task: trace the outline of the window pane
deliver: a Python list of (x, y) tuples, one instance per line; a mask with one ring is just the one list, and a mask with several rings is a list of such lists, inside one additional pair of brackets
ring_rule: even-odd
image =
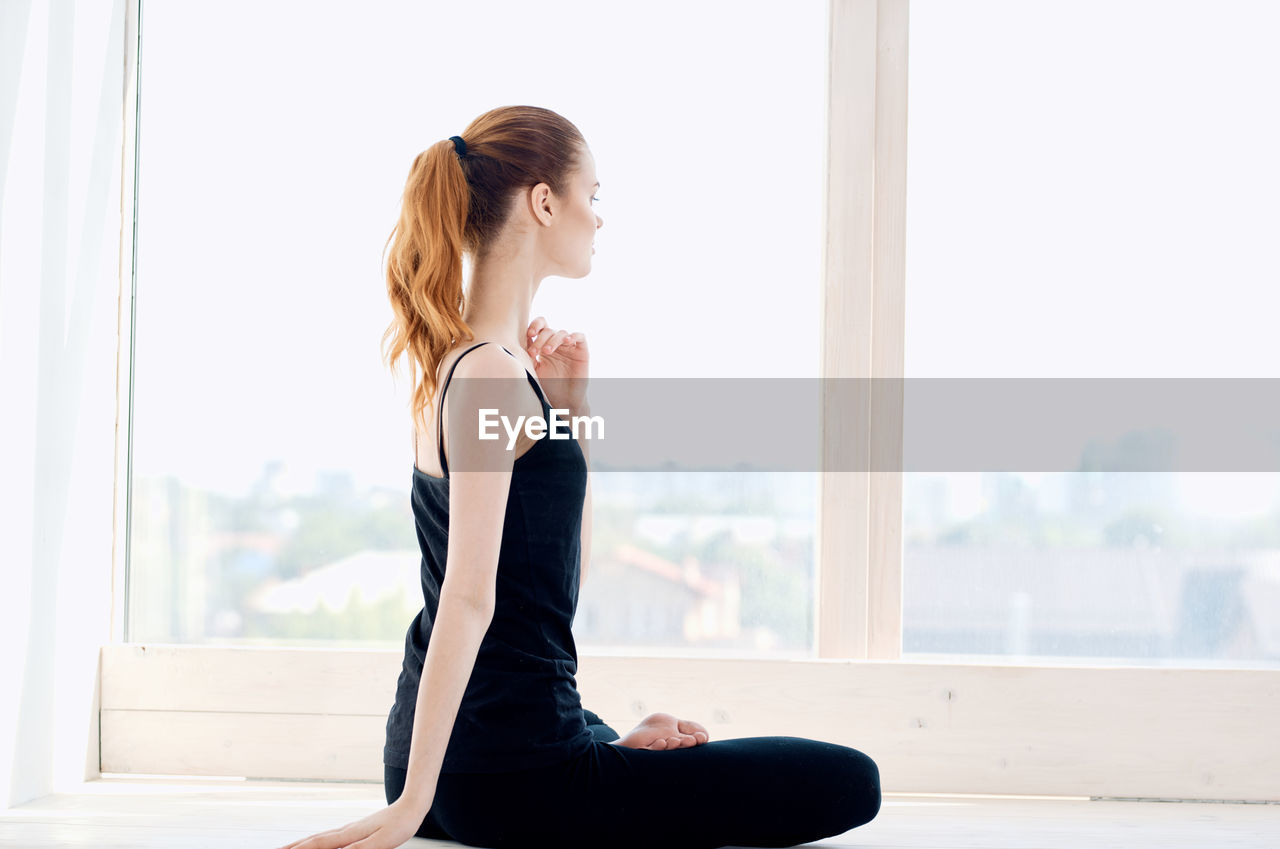
[[(593, 150), (602, 184), (595, 207), (603, 219), (591, 276), (582, 280), (546, 278), (533, 313), (589, 336), (596, 377), (816, 377), (826, 73), (826, 3), (745, 8), (650, 2), (642, 15), (601, 16), (596, 3), (491, 4), (485, 14), (504, 23), (476, 38), (473, 6), (398, 2), (312, 4), (301, 18), (296, 3), (237, 0), (212, 5), (154, 1), (145, 4), (133, 427), (129, 639), (183, 642), (374, 643), (397, 647), (422, 601), (417, 543), (409, 507), (412, 462), (407, 368), (394, 381), (380, 361), (379, 340), (391, 317), (380, 258), (415, 154), (499, 104), (530, 103), (551, 107), (579, 125)], [(811, 651), (815, 475), (597, 472), (594, 476), (593, 556), (574, 629), (580, 649), (805, 654)], [(560, 45), (531, 57), (532, 43)]]
[[(914, 1), (911, 10), (906, 366), (907, 377), (1277, 377), (1280, 341), (1274, 330), (1280, 262), (1273, 248), (1280, 215), (1272, 200), (1280, 191), (1280, 118), (1272, 105), (1280, 100), (1280, 7), (1270, 3), (1059, 2), (1051, 3)], [(1280, 484), (1275, 473), (977, 473), (907, 474), (904, 483), (904, 655), (913, 659), (991, 655), (1011, 661), (1198, 666), (1276, 666), (1280, 661)]]

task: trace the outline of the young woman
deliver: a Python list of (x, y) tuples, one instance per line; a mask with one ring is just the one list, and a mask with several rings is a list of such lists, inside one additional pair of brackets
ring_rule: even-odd
[[(599, 184), (592, 156), (578, 128), (552, 110), (512, 105), (481, 114), (461, 135), (437, 143), (416, 157), (408, 176), (386, 276), (395, 318), (388, 330), (390, 364), (407, 351), (414, 381), (414, 461), (411, 499), (422, 556), (423, 609), (411, 623), (383, 751), (387, 807), (353, 823), (291, 843), (283, 849), (392, 849), (416, 834), (485, 847), (652, 847), (790, 846), (842, 833), (874, 819), (881, 805), (878, 767), (866, 754), (848, 747), (794, 736), (749, 737), (710, 742), (705, 726), (664, 713), (652, 714), (622, 738), (582, 706), (576, 687), (577, 657), (571, 627), (590, 547), (589, 440), (557, 439), (479, 440), (479, 410), (496, 406), (505, 417), (587, 414), (588, 348), (583, 333), (552, 329), (542, 317), (529, 321), (533, 298), (545, 276), (583, 278), (590, 272), (593, 235), (604, 222), (592, 207)], [(462, 254), (473, 257), (471, 281), (463, 291)]]

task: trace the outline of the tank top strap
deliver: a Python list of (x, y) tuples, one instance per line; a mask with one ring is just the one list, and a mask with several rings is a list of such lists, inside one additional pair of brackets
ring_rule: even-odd
[[(542, 389), (541, 385), (529, 369), (521, 364), (525, 371), (527, 378), (534, 389), (544, 407), (550, 409), (550, 403)], [(503, 346), (501, 348), (518, 361), (514, 354)]]
[[(443, 400), (454, 371), (462, 358), (475, 349), (489, 343), (485, 342), (480, 342), (460, 354), (452, 365), (441, 387), (439, 400), (437, 404), (437, 412), (438, 456), (444, 477), (448, 477), (448, 468), (443, 445)], [(525, 367), (527, 378), (532, 385), (544, 408), (544, 413), (549, 412), (550, 404), (534, 375)], [(509, 355), (518, 360), (511, 351), (500, 345)]]
[(480, 342), (465, 351), (456, 358), (441, 386), (440, 396), (437, 405), (437, 415), (436, 419), (438, 440), (438, 456), (444, 476), (449, 476), (443, 446), (443, 424), (442, 417), (444, 396), (458, 363), (470, 352), (488, 343)]

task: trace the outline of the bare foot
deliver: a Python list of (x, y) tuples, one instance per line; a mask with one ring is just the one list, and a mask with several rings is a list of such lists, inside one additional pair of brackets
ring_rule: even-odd
[(631, 748), (643, 748), (657, 751), (689, 747), (705, 743), (709, 740), (709, 734), (704, 726), (691, 720), (681, 720), (669, 713), (654, 713), (644, 719), (630, 732), (611, 744)]

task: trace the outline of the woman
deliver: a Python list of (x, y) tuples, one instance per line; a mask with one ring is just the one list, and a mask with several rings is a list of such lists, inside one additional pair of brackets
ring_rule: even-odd
[[(497, 407), (503, 417), (587, 415), (588, 349), (583, 333), (551, 329), (541, 317), (528, 321), (534, 295), (545, 276), (580, 278), (590, 273), (593, 234), (604, 223), (591, 206), (598, 183), (593, 157), (577, 127), (553, 111), (516, 105), (487, 112), (458, 135), (417, 155), (407, 181), (386, 277), (394, 313), (388, 362), (410, 353), (415, 423), (411, 502), (422, 552), (423, 609), (411, 624), (383, 753), (388, 807), (353, 823), (291, 843), (284, 849), (392, 849), (416, 834), (487, 847), (654, 847), (789, 846), (842, 833), (875, 818), (881, 803), (878, 768), (872, 759), (853, 748), (797, 737), (750, 737), (711, 742), (705, 726), (664, 713), (651, 714), (623, 738), (581, 706), (576, 686), (577, 657), (571, 627), (590, 544), (588, 441), (519, 437), (515, 445), (477, 438), (480, 409)], [(464, 293), (461, 262), (464, 251), (473, 257), (471, 280)]]

